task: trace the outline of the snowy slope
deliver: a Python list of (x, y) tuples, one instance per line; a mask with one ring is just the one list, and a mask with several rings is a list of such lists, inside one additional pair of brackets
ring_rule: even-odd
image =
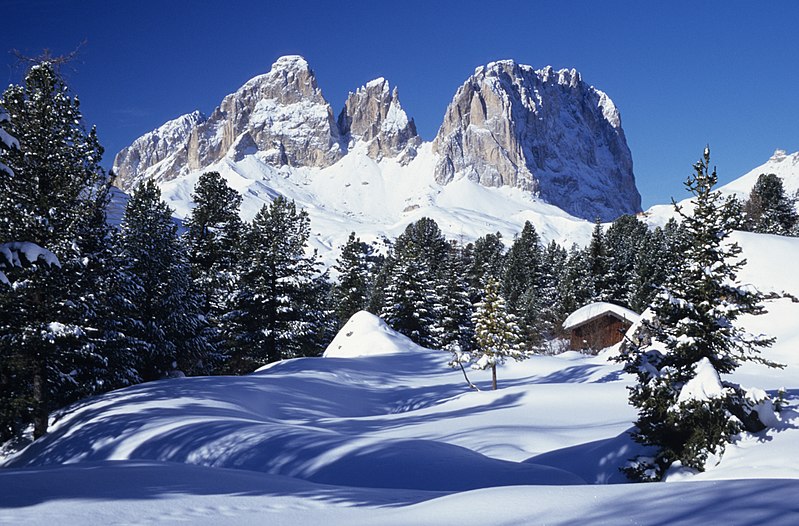
[[(468, 391), (460, 371), (447, 368), (448, 354), (416, 347), (365, 312), (356, 316), (322, 357), (277, 362), (247, 377), (201, 377), (166, 380), (119, 390), (78, 404), (56, 416), (51, 433), (14, 457), (0, 473), (0, 523), (19, 524), (141, 523), (252, 524), (508, 524), (641, 523), (797, 524), (798, 518), (799, 466), (792, 460), (799, 449), (798, 304), (785, 297), (767, 302), (768, 314), (741, 320), (748, 329), (777, 336), (777, 343), (764, 355), (788, 366), (781, 370), (746, 364), (730, 378), (746, 386), (758, 386), (773, 392), (784, 386), (788, 405), (775, 429), (742, 437), (728, 449), (720, 463), (687, 480), (656, 484), (623, 484), (617, 469), (638, 447), (625, 435), (635, 415), (626, 398), (629, 379), (607, 355), (587, 356), (571, 352), (508, 364), (499, 370), (499, 391)], [(754, 262), (742, 275), (742, 280), (760, 287), (799, 293), (790, 265), (769, 266)], [(783, 264), (799, 252), (799, 240), (749, 234), (739, 237), (746, 255), (765, 252)], [(485, 390), (490, 384), (490, 372), (474, 371), (469, 377)]]
[[(466, 243), (488, 233), (501, 232), (508, 245), (527, 220), (533, 223), (544, 241), (556, 240), (568, 248), (572, 243), (587, 244), (594, 224), (569, 215), (558, 208), (532, 197), (529, 193), (513, 187), (490, 188), (465, 179), (442, 185), (435, 182), (433, 174), (436, 159), (429, 144), (423, 145), (414, 159), (405, 166), (395, 159), (385, 158), (378, 162), (368, 156), (366, 143), (358, 143), (350, 153), (331, 166), (324, 168), (276, 168), (269, 164), (262, 153), (249, 154), (237, 162), (228, 157), (210, 166), (207, 170), (217, 170), (243, 197), (242, 218), (250, 220), (263, 205), (279, 194), (292, 199), (308, 211), (311, 221), (311, 247), (319, 250), (326, 263), (331, 265), (352, 230), (364, 241), (370, 242), (386, 236), (392, 239), (402, 233), (409, 223), (428, 216), (436, 221), (446, 237)], [(163, 197), (181, 219), (192, 210), (191, 193), (203, 170), (160, 184)]]
[[(799, 190), (799, 151), (789, 154), (782, 150), (776, 150), (769, 160), (729, 183), (717, 188), (724, 195), (732, 195), (744, 202), (748, 197), (758, 178), (762, 174), (774, 174), (781, 178), (787, 195), (796, 195)], [(656, 205), (644, 212), (645, 220), (653, 226), (663, 226), (671, 218), (677, 218), (674, 208), (670, 203), (666, 205)], [(691, 212), (690, 197), (677, 202), (680, 206), (684, 207), (686, 214)]]

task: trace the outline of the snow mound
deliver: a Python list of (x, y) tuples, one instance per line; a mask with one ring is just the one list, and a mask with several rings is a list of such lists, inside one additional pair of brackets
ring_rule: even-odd
[(692, 400), (703, 401), (715, 398), (721, 398), (724, 394), (724, 388), (718, 373), (707, 358), (703, 358), (695, 364), (695, 376), (686, 383), (682, 388), (678, 398), (679, 403), (687, 402)]
[(425, 351), (405, 336), (400, 334), (393, 330), (380, 318), (366, 311), (361, 311), (356, 313), (349, 319), (323, 353), (323, 357), (330, 358), (348, 358), (396, 354), (411, 351)]

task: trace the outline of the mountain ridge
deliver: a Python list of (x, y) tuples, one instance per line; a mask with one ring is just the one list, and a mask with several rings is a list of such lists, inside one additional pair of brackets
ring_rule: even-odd
[[(268, 73), (254, 77), (224, 99), (208, 118), (196, 112), (175, 119), (139, 138), (117, 155), (113, 164), (121, 188), (128, 191), (143, 179), (154, 178), (159, 185), (207, 168), (225, 158), (237, 162), (258, 152), (261, 161), (279, 169), (327, 168), (354, 152), (358, 143), (367, 143), (366, 155), (377, 162), (385, 158), (396, 159), (405, 167), (414, 159), (423, 143), (416, 131), (415, 124), (399, 103), (398, 89), (381, 76), (350, 93), (337, 119), (318, 85), (313, 71), (302, 56), (279, 57)], [(447, 185), (458, 177), (467, 177), (486, 187), (515, 186), (580, 218), (610, 220), (621, 214), (640, 212), (640, 196), (635, 188), (632, 163), (623, 133), (617, 133), (620, 146), (610, 149), (608, 140), (588, 140), (595, 135), (606, 137), (604, 130), (582, 130), (578, 134), (585, 144), (575, 140), (569, 129), (599, 125), (603, 129), (622, 130), (617, 110), (606, 94), (584, 83), (576, 70), (537, 70), (507, 60), (479, 67), (476, 71), (490, 72), (499, 67), (529, 78), (505, 83), (522, 93), (503, 97), (514, 102), (509, 107), (487, 105), (490, 115), (483, 133), (495, 134), (497, 128), (505, 130), (504, 139), (484, 146), (473, 141), (461, 159), (478, 159), (481, 171), (493, 158), (511, 158), (512, 170), (525, 173), (523, 178), (503, 174), (499, 177), (474, 177), (451, 151), (446, 155), (453, 168), (445, 177), (440, 174), (441, 158), (432, 169), (439, 184)], [(522, 143), (539, 132), (530, 126), (537, 114), (516, 110), (536, 98), (539, 109), (548, 107), (547, 93), (534, 91), (549, 82), (567, 89), (553, 105), (550, 118), (542, 129), (555, 129), (553, 137), (567, 138), (548, 158), (535, 159), (533, 154), (550, 139), (544, 136), (534, 148)], [(448, 127), (446, 119), (433, 142), (433, 150), (445, 151), (446, 134), (453, 132), (454, 120)], [(466, 137), (479, 123), (464, 120)], [(589, 100), (571, 100), (572, 93), (588, 94)], [(163, 149), (163, 142), (162, 137), (170, 137), (171, 148)], [(603, 197), (607, 194), (622, 195), (614, 202)], [(457, 93), (447, 112), (456, 111)], [(632, 184), (619, 184), (616, 172), (624, 172), (621, 179)], [(555, 158), (563, 165), (552, 167)]]

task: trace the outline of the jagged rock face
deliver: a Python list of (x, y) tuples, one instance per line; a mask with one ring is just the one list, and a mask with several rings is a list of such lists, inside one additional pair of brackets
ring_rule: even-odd
[(144, 135), (136, 140), (129, 146), (118, 153), (115, 158), (113, 170), (117, 177), (116, 184), (124, 189), (130, 189), (136, 186), (143, 178), (151, 176), (152, 172), (173, 173), (178, 174), (186, 166), (188, 157), (187, 144), (192, 131), (197, 126), (207, 119), (199, 110), (168, 122), (157, 129)]
[(277, 59), (269, 73), (253, 78), (234, 93), (225, 97), (219, 107), (206, 119), (198, 112), (180, 117), (145, 135), (117, 155), (113, 166), (121, 188), (130, 189), (137, 181), (151, 176), (158, 181), (166, 181), (206, 167), (228, 155), (237, 161), (249, 153), (259, 152), (271, 163), (278, 165), (324, 167), (335, 163), (345, 152), (332, 109), (322, 95), (313, 72), (302, 57), (288, 56)]
[(550, 66), (540, 71), (511, 61), (500, 61), (479, 68), (458, 90), (449, 106), (432, 148), (440, 155), (435, 174), (438, 182), (444, 184), (462, 176), (488, 186), (510, 185), (534, 192), (544, 200), (578, 217), (609, 221), (621, 214), (639, 212), (641, 203), (634, 179), (631, 156), (621, 125), (619, 113), (607, 95), (583, 82), (575, 70), (554, 71)]
[(387, 157), (398, 157), (401, 163), (406, 164), (416, 156), (416, 147), (421, 143), (413, 119), (409, 119), (400, 105), (397, 88), (391, 91), (387, 80), (378, 78), (361, 87), (354, 93), (350, 93), (338, 120), (340, 132), (348, 141), (363, 141), (368, 144), (367, 150), (370, 157), (377, 160)]
[(190, 169), (202, 168), (222, 158), (234, 144), (250, 147), (255, 146), (258, 150), (283, 161), (292, 166), (329, 166), (343, 156), (339, 132), (332, 109), (322, 95), (313, 72), (302, 57), (288, 55), (277, 60), (269, 73), (251, 79), (236, 92), (226, 97), (205, 123), (194, 129), (189, 140), (188, 163)]
[(377, 160), (387, 157), (398, 158), (403, 165), (413, 159), (420, 142), (413, 120), (408, 118), (400, 104), (396, 88), (391, 92), (385, 78), (372, 81), (349, 96), (337, 122), (334, 118), (332, 109), (323, 96), (313, 72), (302, 57), (286, 56), (278, 59), (268, 73), (251, 79), (235, 92), (227, 96), (208, 119), (198, 112), (180, 117), (145, 135), (119, 153), (115, 159), (114, 168), (120, 188), (130, 189), (140, 180), (151, 177), (159, 181), (167, 181), (206, 167), (227, 156), (238, 162), (248, 154), (258, 153), (261, 159), (274, 166), (323, 167), (331, 165), (345, 155), (350, 144), (366, 141), (368, 155)]

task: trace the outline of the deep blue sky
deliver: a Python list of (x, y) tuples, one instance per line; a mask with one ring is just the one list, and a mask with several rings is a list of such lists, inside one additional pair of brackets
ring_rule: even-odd
[(799, 151), (799, 1), (710, 1), (468, 1), (277, 1), (215, 2), (200, 0), (1, 0), (4, 26), (0, 36), (0, 86), (20, 81), (23, 72), (9, 52), (12, 47), (32, 56), (47, 48), (60, 55), (86, 41), (78, 59), (65, 70), (70, 85), (80, 98), (86, 122), (97, 126), (109, 166), (116, 152), (144, 133), (177, 116), (198, 109), (209, 114), (222, 98), (253, 76), (266, 72), (277, 57), (286, 54), (302, 54), (309, 62), (328, 101), (338, 114), (349, 91), (380, 75), (399, 87), (401, 101), (425, 140), (433, 139), (454, 92), (478, 65), (506, 57), (536, 67), (577, 68), (585, 81), (607, 92), (621, 111), (622, 122), (633, 156), (636, 179), (646, 207), (686, 196), (682, 184), (707, 142), (723, 183), (735, 178), (767, 160), (776, 148)]

